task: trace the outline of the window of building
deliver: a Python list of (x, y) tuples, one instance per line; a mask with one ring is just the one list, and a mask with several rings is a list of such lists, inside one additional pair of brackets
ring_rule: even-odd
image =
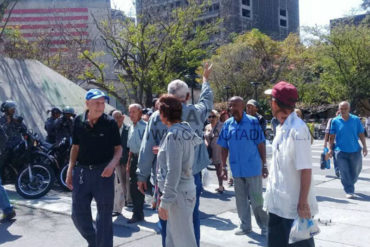
[(242, 16), (245, 17), (250, 18), (251, 16), (251, 11), (248, 9), (244, 9), (243, 7), (242, 12)]
[(241, 0), (241, 16), (245, 18), (252, 18), (252, 5), (251, 7), (252, 1), (250, 0)]
[(217, 11), (221, 8), (220, 7), (219, 3), (215, 3), (217, 4), (214, 4), (214, 10)]
[(289, 27), (288, 26), (288, 13), (287, 9), (281, 8), (279, 10), (279, 21), (280, 27), (285, 28)]
[(280, 9), (280, 16), (282, 17), (286, 17), (287, 13), (288, 12), (284, 9)]
[(242, 0), (242, 5), (249, 6), (251, 5), (250, 0)]
[(283, 27), (287, 27), (287, 20), (281, 19), (280, 20), (280, 26)]

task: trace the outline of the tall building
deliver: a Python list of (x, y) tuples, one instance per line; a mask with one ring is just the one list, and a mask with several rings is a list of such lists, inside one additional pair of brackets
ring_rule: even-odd
[[(40, 40), (41, 37), (48, 48), (43, 51), (52, 53), (57, 52), (66, 56), (72, 53), (77, 56), (76, 49), (73, 49), (72, 41), (74, 40), (83, 45), (82, 49), (98, 51), (105, 51), (106, 49), (100, 37), (99, 31), (94, 22), (104, 20), (111, 18), (111, 5), (110, 0), (19, 0), (12, 11), (10, 17), (3, 20), (8, 22), (7, 27), (13, 27), (18, 28), (21, 32), (23, 37), (30, 41)], [(99, 59), (111, 68), (113, 67), (113, 58), (109, 55), (105, 55)], [(108, 74), (113, 74), (113, 71), (107, 71)], [(8, 9), (4, 17), (10, 13)]]
[[(255, 28), (277, 40), (284, 40), (291, 32), (295, 33), (299, 33), (299, 0), (212, 0), (210, 6), (199, 20), (200, 24), (204, 23), (211, 22), (218, 18), (222, 18), (223, 20), (221, 31), (216, 38), (220, 39), (226, 43), (229, 38), (230, 33), (241, 33)], [(136, 0), (136, 8), (138, 19), (149, 15), (153, 17), (164, 18), (172, 9), (188, 5), (188, 0)]]

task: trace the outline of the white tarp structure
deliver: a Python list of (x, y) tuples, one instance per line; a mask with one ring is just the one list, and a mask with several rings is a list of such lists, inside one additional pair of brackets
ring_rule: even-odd
[[(18, 60), (6, 58), (0, 58), (0, 98), (1, 102), (8, 100), (13, 100), (17, 102), (17, 115), (22, 116), (27, 127), (35, 132), (45, 136), (44, 123), (47, 118), (47, 111), (54, 106), (61, 108), (66, 106), (70, 106), (74, 108), (76, 113), (79, 114), (83, 112), (85, 108), (85, 100), (84, 98), (86, 91), (71, 81), (36, 60)], [(107, 104), (106, 112), (111, 111), (112, 107)]]

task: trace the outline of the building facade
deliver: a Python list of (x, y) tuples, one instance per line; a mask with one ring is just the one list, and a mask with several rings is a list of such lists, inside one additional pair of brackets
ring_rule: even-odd
[[(216, 38), (221, 40), (221, 43), (227, 42), (231, 33), (242, 33), (255, 28), (275, 39), (282, 40), (286, 38), (291, 33), (299, 33), (299, 0), (212, 0), (212, 3), (199, 20), (200, 24), (211, 22), (219, 18), (223, 19), (221, 31)], [(138, 20), (148, 15), (160, 18), (166, 16), (171, 10), (188, 4), (188, 0), (136, 0), (136, 8)]]

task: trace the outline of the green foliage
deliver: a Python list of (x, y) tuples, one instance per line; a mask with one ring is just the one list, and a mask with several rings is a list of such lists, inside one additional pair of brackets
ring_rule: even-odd
[(370, 28), (366, 25), (361, 25), (357, 26), (349, 25), (339, 26), (332, 30), (329, 35), (322, 34), (319, 36), (321, 42), (317, 44), (318, 50), (316, 58), (320, 63), (323, 69), (320, 79), (324, 87), (328, 93), (332, 101), (350, 100), (352, 107), (361, 106), (361, 100), (370, 100)]
[(312, 29), (310, 33), (314, 38), (308, 47), (303, 45), (298, 36), (290, 34), (284, 41), (274, 41), (267, 36), (256, 30), (235, 37), (233, 42), (220, 47), (211, 59), (215, 70), (211, 78), (217, 101), (226, 100), (226, 93), (225, 86), (229, 86), (232, 91), (231, 95), (239, 95), (247, 100), (254, 96), (254, 91), (250, 82), (260, 82), (258, 93), (262, 106), (264, 98), (263, 93), (264, 89), (269, 88), (278, 81), (283, 80), (290, 82), (297, 86), (300, 99), (305, 105), (316, 105), (336, 103), (343, 100), (349, 100), (353, 106), (365, 107), (369, 105), (370, 93), (370, 28), (365, 22), (363, 25), (357, 26), (350, 25), (337, 27), (329, 33), (324, 30)]
[(168, 83), (175, 78), (183, 79), (188, 78), (194, 78), (196, 69), (200, 66), (201, 62), (209, 53), (211, 46), (205, 46), (209, 40), (210, 35), (215, 32), (220, 22), (206, 24), (201, 26), (197, 25), (197, 21), (201, 15), (203, 9), (208, 6), (208, 2), (200, 5), (194, 0), (189, 2), (188, 6), (175, 9), (165, 17), (159, 18), (154, 17), (148, 14), (140, 17), (138, 23), (129, 20), (121, 21), (109, 21), (97, 24), (103, 39), (108, 49), (122, 69), (118, 76), (131, 100), (143, 104), (145, 99), (146, 105), (151, 105), (152, 95), (164, 92)]

